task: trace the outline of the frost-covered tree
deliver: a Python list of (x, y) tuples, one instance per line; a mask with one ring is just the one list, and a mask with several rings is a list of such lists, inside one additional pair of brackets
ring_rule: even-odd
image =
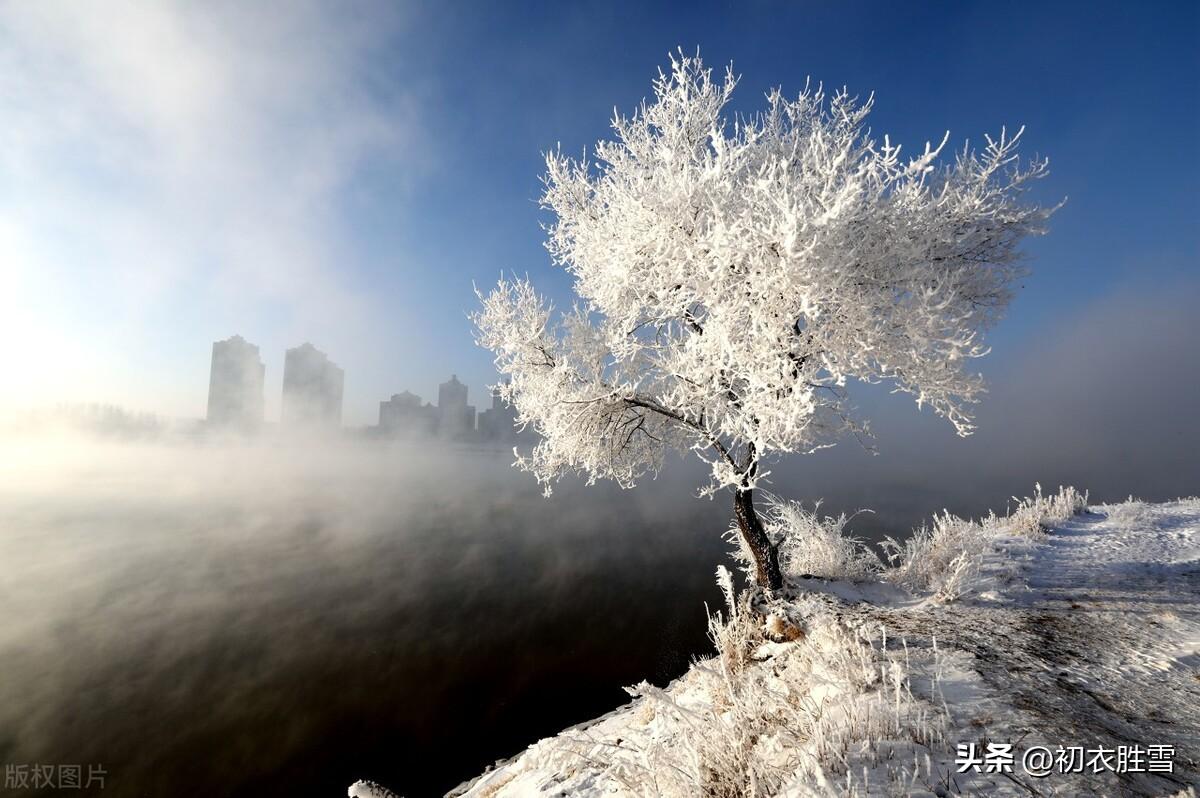
[(511, 378), (498, 388), (542, 440), (517, 462), (546, 485), (571, 470), (629, 486), (648, 473), (657, 474), (667, 449), (691, 449), (711, 465), (711, 479), (701, 493), (731, 490), (738, 528), (755, 561), (759, 585), (773, 590), (782, 584), (777, 553), (755, 510), (754, 491), (767, 475), (766, 462), (785, 453), (809, 452), (831, 444), (842, 434), (867, 432), (847, 403), (852, 382), (886, 382), (942, 415), (964, 436), (972, 430), (970, 410), (983, 388), (969, 361), (986, 353), (981, 333), (1003, 313), (1021, 269), (1017, 247), (1024, 236), (1040, 232), (1052, 210), (1022, 201), (1030, 182), (1046, 174), (1046, 161), (1017, 162), (1018, 135), (988, 138), (981, 153), (964, 147), (948, 164), (939, 159), (946, 142), (905, 160), (886, 136), (880, 144), (863, 127), (872, 102), (808, 87), (793, 100), (773, 90), (761, 115), (729, 120), (723, 112), (737, 81), (730, 70), (719, 83), (698, 59), (679, 54), (654, 83), (654, 98), (629, 117), (614, 115), (615, 140), (598, 142), (592, 159), (548, 154), (542, 205), (554, 214), (546, 243), (554, 261), (572, 274), (579, 303), (559, 317), (526, 280), (501, 280), (474, 316), (478, 343), (494, 352), (498, 369)]

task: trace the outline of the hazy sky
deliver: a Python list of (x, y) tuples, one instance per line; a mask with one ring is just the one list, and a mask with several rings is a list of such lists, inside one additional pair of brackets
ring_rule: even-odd
[[(772, 84), (797, 92), (808, 76), (878, 98), (871, 128), (915, 149), (949, 129), (954, 142), (1025, 123), (1027, 154), (1049, 154), (1052, 175), (1039, 189), (1047, 202), (1069, 196), (1048, 237), (1030, 243), (1032, 278), (992, 340), (998, 353), (981, 368), (999, 379), (1071, 338), (1069, 322), (1121, 309), (1121, 326), (1096, 325), (1125, 353), (1121, 332), (1138, 333), (1159, 314), (1152, 302), (1124, 306), (1123, 294), (1194, 296), (1198, 253), (1200, 34), (1196, 4), (893, 4), (744, 2), (715, 4), (452, 3), (34, 2), (0, 2), (0, 404), (101, 400), (182, 417), (203, 415), (211, 341), (237, 333), (260, 345), (267, 366), (267, 418), (277, 417), (284, 348), (310, 340), (346, 368), (346, 423), (374, 422), (379, 399), (407, 388), (429, 399), (452, 370), (469, 384), (476, 405), (492, 375), (489, 355), (474, 347), (465, 315), (473, 305), (472, 282), (491, 284), (501, 270), (525, 272), (562, 300), (569, 283), (544, 254), (537, 203), (542, 152), (558, 143), (576, 152), (605, 134), (614, 105), (627, 112), (650, 91), (650, 79), (677, 45), (742, 73), (735, 108), (755, 111)], [(1160, 358), (1146, 368), (1098, 356), (1114, 373), (1173, 392), (1172, 364)], [(1195, 326), (1161, 325), (1164, 335), (1193, 334)]]

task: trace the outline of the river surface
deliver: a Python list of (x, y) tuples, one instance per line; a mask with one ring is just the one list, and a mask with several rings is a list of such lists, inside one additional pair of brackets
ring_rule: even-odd
[(682, 486), (633, 491), (567, 482), (549, 499), (501, 453), (422, 454), (365, 445), (357, 448), (155, 447), (61, 447), (8, 472), (0, 492), (0, 764), (57, 765), (104, 768), (104, 790), (69, 790), (106, 796), (341, 795), (356, 778), (377, 780), (408, 796), (436, 795), (541, 737), (614, 707), (628, 698), (620, 688), (645, 678), (665, 684), (707, 648), (704, 602), (717, 606), (712, 571), (724, 560), (727, 507), (690, 497)]
[[(721, 607), (713, 571), (730, 562), (722, 536), (732, 513), (726, 496), (710, 502), (693, 496), (702, 476), (699, 468), (670, 462), (663, 478), (632, 491), (567, 479), (546, 499), (532, 477), (512, 469), (510, 453), (381, 444), (377, 442), (98, 444), (63, 438), (7, 445), (0, 467), (0, 766), (78, 766), (83, 776), (103, 769), (103, 789), (40, 792), (121, 796), (338, 796), (356, 779), (376, 780), (407, 796), (438, 795), (536, 740), (614, 708), (629, 698), (621, 688), (644, 679), (663, 685), (708, 651), (705, 606)], [(855, 530), (868, 537), (904, 533), (919, 516), (946, 505), (910, 486), (866, 495), (858, 490), (821, 508), (835, 512), (872, 502), (892, 509), (854, 519)]]

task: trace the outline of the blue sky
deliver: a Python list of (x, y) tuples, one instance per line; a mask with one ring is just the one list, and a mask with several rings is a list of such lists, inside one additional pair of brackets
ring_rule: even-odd
[(494, 379), (488, 354), (474, 347), (466, 314), (473, 306), (472, 282), (488, 286), (501, 271), (526, 273), (562, 303), (570, 284), (543, 251), (538, 197), (543, 151), (558, 144), (578, 152), (606, 134), (613, 108), (631, 112), (672, 48), (700, 49), (707, 63), (742, 74), (733, 110), (755, 111), (771, 85), (798, 92), (807, 77), (877, 97), (870, 126), (915, 150), (949, 130), (954, 143), (1025, 124), (1025, 153), (1049, 155), (1052, 173), (1039, 190), (1048, 203), (1069, 196), (1047, 236), (1028, 245), (1033, 274), (992, 340), (996, 350), (984, 372), (1036, 351), (1066, 315), (1129, 292), (1190, 290), (1198, 278), (1200, 28), (1194, 3), (685, 3), (453, 3), (403, 4), (114, 2), (91, 5), (0, 2), (0, 338), (10, 350), (0, 383), (0, 404), (102, 400), (183, 417), (203, 414), (211, 341), (238, 333), (263, 347), (269, 419), (277, 415), (284, 348), (310, 339), (346, 368), (346, 423), (371, 423), (379, 400), (407, 388), (430, 399), (449, 372), (458, 372), (481, 405), (484, 384)]

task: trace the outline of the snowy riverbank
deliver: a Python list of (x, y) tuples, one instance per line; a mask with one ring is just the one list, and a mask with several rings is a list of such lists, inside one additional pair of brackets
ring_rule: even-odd
[[(1200, 499), (1154, 505), (1135, 502), (1085, 508), (1080, 496), (1066, 491), (1025, 501), (1010, 516), (973, 523), (945, 516), (899, 549), (893, 567), (859, 579), (793, 579), (784, 596), (770, 601), (739, 596), (712, 626), (720, 654), (698, 664), (663, 691), (645, 683), (631, 690), (633, 703), (532, 746), (451, 793), (456, 796), (597, 795), (1162, 795), (1185, 794), (1200, 778)], [(854, 561), (836, 542), (817, 540), (797, 557), (811, 574), (844, 576)], [(350, 795), (371, 796), (364, 785), (351, 788)]]

